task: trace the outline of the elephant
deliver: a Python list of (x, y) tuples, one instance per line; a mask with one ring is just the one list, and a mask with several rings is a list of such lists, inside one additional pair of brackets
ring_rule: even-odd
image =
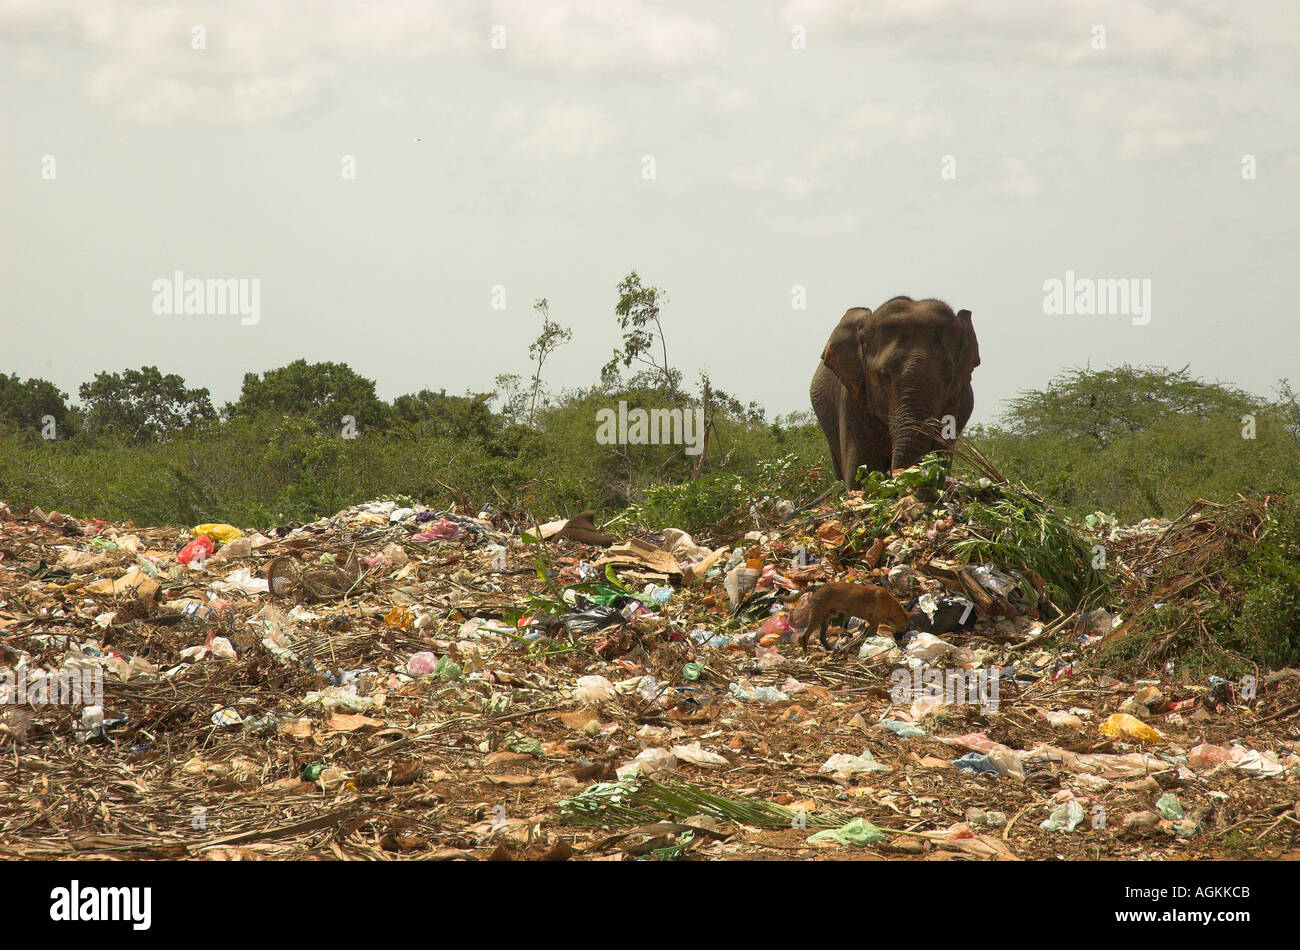
[(972, 372), (981, 362), (970, 310), (953, 311), (947, 304), (935, 299), (916, 300), (898, 295), (874, 310), (863, 307), (849, 308), (831, 334), (811, 382), (810, 393), (813, 409), (827, 440), (837, 476), (852, 490), (860, 465), (883, 473), (913, 465), (924, 455), (946, 444), (916, 427), (935, 417), (945, 426), (944, 436), (956, 437), (965, 426), (973, 410)]

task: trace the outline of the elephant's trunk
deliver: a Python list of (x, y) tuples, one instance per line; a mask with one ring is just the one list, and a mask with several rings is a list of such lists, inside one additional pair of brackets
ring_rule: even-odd
[(923, 382), (912, 387), (901, 386), (897, 392), (889, 422), (892, 449), (891, 468), (895, 470), (913, 465), (925, 455), (938, 447), (936, 440), (921, 428), (938, 413), (939, 394)]

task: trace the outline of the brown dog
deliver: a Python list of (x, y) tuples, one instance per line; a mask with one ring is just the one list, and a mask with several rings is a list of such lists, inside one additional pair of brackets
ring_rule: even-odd
[(815, 590), (810, 597), (808, 622), (800, 639), (800, 647), (806, 651), (809, 638), (814, 629), (819, 629), (819, 639), (823, 647), (827, 647), (826, 630), (832, 614), (861, 617), (866, 622), (868, 631), (873, 631), (879, 623), (889, 623), (895, 634), (907, 629), (909, 621), (907, 612), (888, 590), (882, 587), (845, 582), (825, 583)]

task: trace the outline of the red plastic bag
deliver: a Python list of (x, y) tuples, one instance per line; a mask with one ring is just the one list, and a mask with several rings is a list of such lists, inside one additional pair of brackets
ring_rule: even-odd
[(215, 549), (214, 542), (206, 535), (200, 535), (184, 547), (177, 556), (179, 563), (186, 564), (193, 560), (198, 559), (200, 563), (213, 553)]

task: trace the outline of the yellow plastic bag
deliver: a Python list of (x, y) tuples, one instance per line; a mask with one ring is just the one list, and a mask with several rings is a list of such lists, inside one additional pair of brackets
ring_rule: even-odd
[(1165, 738), (1160, 732), (1133, 716), (1128, 714), (1117, 713), (1110, 716), (1100, 727), (1100, 731), (1103, 736), (1114, 738), (1136, 739), (1145, 742), (1162, 742)]
[(205, 534), (214, 541), (221, 543), (225, 543), (241, 537), (245, 534), (239, 529), (229, 524), (221, 523), (205, 523), (192, 528), (192, 533), (195, 538)]

